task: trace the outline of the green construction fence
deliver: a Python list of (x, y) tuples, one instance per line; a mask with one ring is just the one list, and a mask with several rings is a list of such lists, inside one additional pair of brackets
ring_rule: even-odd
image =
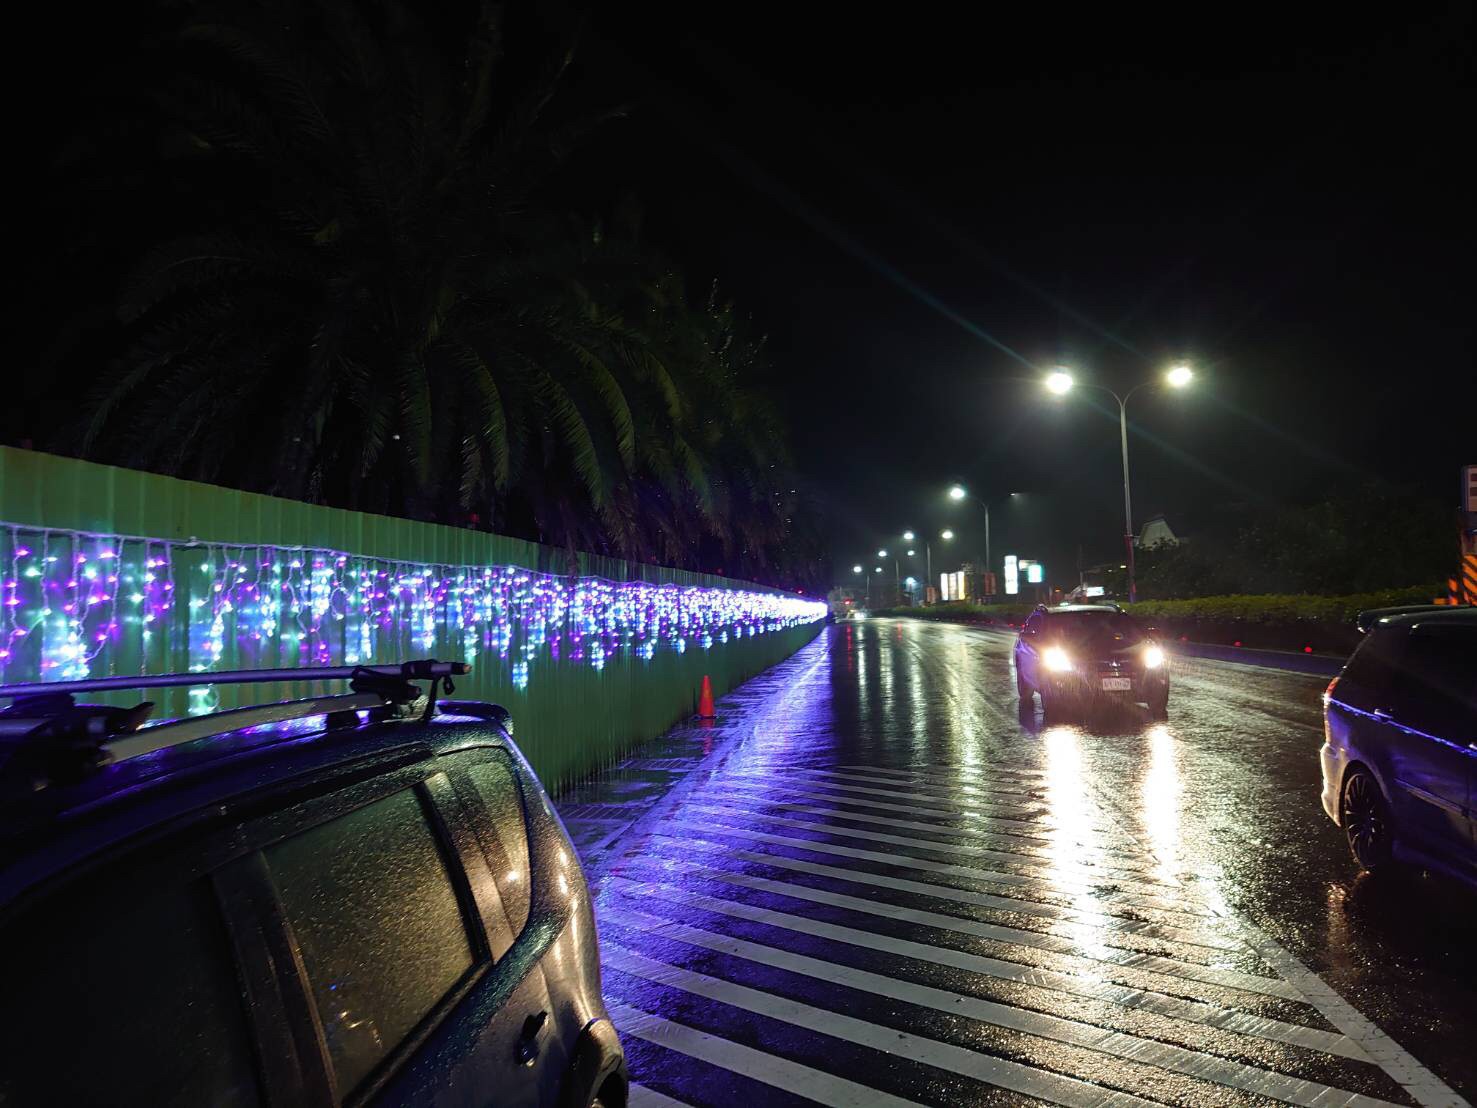
[[(91, 556), (77, 571), (104, 575), (97, 588), (120, 620), (140, 620), (127, 598), (146, 588), (141, 576), (163, 549), (182, 564), (197, 549), (207, 564), (249, 565), (262, 550), (335, 552), (348, 556), (353, 567), (519, 567), (534, 574), (716, 589), (781, 597), (784, 593), (748, 582), (564, 550), (508, 537), (315, 505), (15, 448), (0, 447), (0, 578), (8, 589), (0, 599), (0, 652), (22, 627), (18, 615), (49, 604), (43, 585), (81, 585), (66, 595), (76, 602), (90, 583), (60, 581), (68, 559)], [(694, 712), (701, 680), (710, 677), (717, 696), (784, 659), (813, 639), (824, 625), (817, 621), (714, 640), (708, 649), (614, 650), (601, 668), (541, 656), (526, 664), (525, 680), (517, 682), (511, 664), (493, 653), (472, 659), (473, 674), (459, 681), (456, 695), (503, 704), (512, 712), (519, 746), (548, 786), (555, 791), (600, 769)], [(211, 576), (197, 579), (171, 564), (175, 604), (148, 635), (116, 635), (86, 669), (86, 677), (200, 669), (200, 643), (190, 641), (189, 604), (209, 604)], [(460, 644), (436, 627), (424, 638), (376, 639), (376, 653), (355, 659), (365, 664), (422, 655), (461, 661)], [(209, 669), (264, 668), (291, 663), (278, 643), (242, 646), (227, 632)], [(303, 682), (249, 691), (224, 686), (212, 692), (210, 708), (317, 691)], [(0, 655), (0, 683), (77, 676), (56, 671), (42, 675), (18, 669), (18, 651), (8, 668)], [(181, 715), (192, 707), (183, 692), (154, 694), (160, 715)], [(95, 556), (106, 546), (112, 564)]]

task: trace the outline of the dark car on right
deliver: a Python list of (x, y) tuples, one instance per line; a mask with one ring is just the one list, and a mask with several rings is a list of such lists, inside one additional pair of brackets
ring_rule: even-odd
[(1376, 872), (1401, 859), (1447, 873), (1477, 885), (1477, 608), (1421, 608), (1364, 613), (1359, 622), (1366, 636), (1324, 696), (1325, 742), (1321, 749), (1323, 808), (1345, 832), (1353, 857), (1362, 868)]

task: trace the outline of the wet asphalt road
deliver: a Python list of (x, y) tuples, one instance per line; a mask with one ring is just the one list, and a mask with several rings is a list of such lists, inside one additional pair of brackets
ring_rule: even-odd
[(1042, 725), (1039, 710), (1018, 710), (1007, 637), (971, 628), (880, 620), (834, 626), (794, 658), (724, 700), (716, 728), (684, 727), (604, 781), (560, 803), (594, 878), (607, 996), (638, 1085), (632, 1104), (995, 1104), (1459, 1103), (1477, 1093), (1477, 897), (1442, 880), (1412, 873), (1387, 882), (1356, 875), (1339, 833), (1319, 808), (1320, 679), (1210, 661), (1176, 658), (1168, 723), (1153, 723), (1139, 707), (1084, 725)]

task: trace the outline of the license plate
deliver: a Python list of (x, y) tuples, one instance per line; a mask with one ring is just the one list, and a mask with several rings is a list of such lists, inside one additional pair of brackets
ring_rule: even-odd
[(1132, 680), (1129, 678), (1103, 678), (1101, 682), (1101, 686), (1104, 691), (1130, 691), (1132, 688)]

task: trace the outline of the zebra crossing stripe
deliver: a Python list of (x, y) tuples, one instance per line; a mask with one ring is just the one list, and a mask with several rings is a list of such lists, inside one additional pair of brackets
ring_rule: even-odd
[[(985, 803), (1004, 803), (1027, 807), (1047, 803), (1043, 794), (1050, 786), (1044, 783), (1028, 787), (1035, 791), (1019, 791), (1000, 788), (993, 784), (984, 782), (972, 782), (965, 784), (954, 783), (952, 790), (964, 799)], [(883, 784), (896, 786), (902, 782), (896, 779), (876, 775), (817, 769), (800, 768), (798, 772), (808, 777), (842, 781), (852, 781), (864, 784)], [(928, 787), (947, 786), (943, 781), (926, 780), (907, 784), (922, 784)]]
[(1159, 1108), (1152, 1101), (1031, 1066), (872, 1023), (651, 959), (614, 943), (607, 943), (604, 963), (620, 972), (849, 1042), (891, 1056), (909, 1059), (1002, 1088), (1074, 1108)]
[[(1006, 819), (982, 813), (872, 800), (829, 792), (811, 791), (819, 785), (814, 782), (801, 782), (802, 787), (760, 778), (726, 778), (725, 782), (751, 786), (767, 794), (775, 792), (788, 793), (810, 799), (908, 814), (920, 814), (975, 821), (988, 821), (996, 823), (999, 831), (1010, 834), (1017, 834), (1048, 845), (1052, 841), (1041, 832), (1049, 834), (1050, 828), (1038, 828), (1036, 824), (1024, 820)], [(1007, 827), (998, 825), (1007, 823), (1015, 826)], [(896, 796), (895, 790), (885, 795)]]
[[(768, 923), (809, 934), (912, 957), (998, 979), (1082, 997), (1125, 1008), (1143, 1010), (1175, 1020), (1211, 1027), (1236, 1035), (1293, 1045), (1359, 1061), (1370, 1061), (1361, 1049), (1344, 1035), (1256, 1015), (1194, 999), (1112, 984), (1086, 975), (1062, 972), (945, 947), (939, 947), (755, 907), (722, 898), (704, 897), (704, 910)], [(741, 887), (937, 929), (1029, 946), (1055, 953), (1074, 953), (1077, 945), (1063, 940), (1057, 949), (1040, 942), (1051, 937), (916, 909), (911, 909), (795, 884), (715, 869), (695, 863), (675, 863), (680, 872)], [(670, 885), (610, 877), (615, 889), (639, 888), (646, 894), (687, 903), (694, 894), (675, 895)]]
[(939, 841), (866, 830), (828, 823), (819, 823), (771, 814), (761, 814), (725, 806), (715, 802), (694, 801), (691, 808), (730, 818), (758, 819), (765, 823), (815, 833), (913, 848), (929, 852), (959, 855), (980, 860), (1027, 867), (1035, 872), (1020, 875), (1055, 885), (1062, 883), (1093, 888), (1111, 883), (1125, 891), (1157, 903), (1168, 894), (1181, 893), (1181, 888), (1166, 882), (1117, 877), (1082, 866), (1057, 866), (1049, 859), (1008, 854), (966, 844)]
[(693, 831), (729, 835), (761, 843), (887, 865), (924, 872), (975, 880), (1020, 890), (1020, 895), (1010, 897), (1017, 903), (1051, 904), (1050, 896), (1087, 896), (1104, 908), (1103, 914), (1115, 916), (1153, 911), (1169, 916), (1181, 916), (1193, 921), (1220, 922), (1211, 912), (1157, 904), (1147, 898), (1116, 892), (1096, 894), (1089, 888), (1079, 889), (1063, 888), (1058, 883), (978, 868), (931, 861), (913, 856), (861, 849), (747, 829), (725, 826), (689, 824), (682, 820), (671, 820), (668, 825)]
[(684, 853), (700, 849), (755, 863), (829, 878), (927, 896), (938, 899), (1045, 918), (1080, 923), (1097, 928), (1206, 945), (1193, 931), (1070, 907), (1016, 900), (992, 894), (977, 892), (796, 859), (777, 854), (737, 849), (707, 840), (686, 831), (677, 836), (665, 834), (658, 828), (652, 831), (652, 838), (665, 841)]
[(771, 1086), (789, 1091), (833, 1108), (919, 1108), (916, 1102), (893, 1096), (846, 1079), (660, 1017), (620, 1002), (607, 1001), (607, 1009), (620, 1033), (652, 1043)]
[(691, 1108), (687, 1104), (651, 1088), (633, 1083), (628, 1086), (627, 1108)]
[(842, 986), (1064, 1043), (1310, 1108), (1333, 1101), (1365, 1108), (1383, 1108), (1390, 1103), (1167, 1043), (915, 983), (745, 940), (733, 938), (634, 910), (618, 910), (606, 917), (622, 926)]
[[(811, 788), (830, 790), (826, 795), (840, 801), (851, 803), (851, 794), (887, 797), (908, 807), (923, 811), (940, 811), (930, 805), (934, 803), (955, 804), (947, 811), (954, 816), (981, 817), (1030, 825), (1042, 822), (1041, 817), (1048, 815), (1045, 803), (1032, 807), (1009, 804), (960, 804), (960, 797), (948, 797), (935, 794), (902, 791), (897, 788), (880, 788), (823, 781), (806, 780), (805, 784)], [(911, 803), (911, 798), (931, 803), (919, 805)], [(905, 796), (909, 801), (900, 801)]]
[[(920, 831), (957, 840), (962, 844), (978, 842), (992, 844), (978, 848), (1038, 864), (1054, 862), (1055, 846), (1030, 847), (1024, 844), (1023, 837), (972, 828), (962, 828), (945, 824), (845, 811), (792, 802), (775, 801), (769, 795), (724, 789), (720, 795), (727, 802), (750, 801), (763, 806), (752, 811), (781, 810), (885, 827)], [(1103, 843), (1096, 852), (1112, 861), (1108, 864), (1084, 863), (1097, 872), (1114, 875), (1126, 875), (1151, 882), (1164, 883), (1147, 867), (1137, 867), (1126, 863), (1130, 856)]]

